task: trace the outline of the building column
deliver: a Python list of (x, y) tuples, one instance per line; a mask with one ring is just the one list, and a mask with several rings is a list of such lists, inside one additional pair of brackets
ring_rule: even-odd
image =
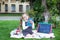
[(18, 0), (15, 5), (16, 7), (16, 11), (18, 14), (19, 10), (19, 5)]
[(1, 6), (0, 4), (1, 7), (0, 12), (2, 11), (2, 4), (0, 2)]
[[(5, 12), (5, 2), (4, 1), (6, 1), (4, 0), (2, 0), (1, 7), (1, 12), (5, 13), (3, 12)], [(4, 2), (4, 3), (3, 5), (3, 1)]]
[(11, 11), (11, 6), (10, 1), (12, 0), (8, 0), (8, 10), (9, 14)]
[(23, 13), (26, 13), (26, 5), (27, 4), (23, 3)]
[(4, 14), (5, 10), (5, 5), (2, 4), (1, 7), (1, 12), (3, 12)]

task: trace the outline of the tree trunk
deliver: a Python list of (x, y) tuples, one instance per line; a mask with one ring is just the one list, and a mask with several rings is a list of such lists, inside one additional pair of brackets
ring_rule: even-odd
[(47, 0), (42, 0), (42, 4), (45, 8), (43, 14), (45, 18), (45, 22), (48, 22), (49, 12), (47, 8), (46, 1)]

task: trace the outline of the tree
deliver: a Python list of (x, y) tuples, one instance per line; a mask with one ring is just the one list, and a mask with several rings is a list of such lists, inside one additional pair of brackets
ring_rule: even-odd
[(42, 4), (45, 8), (43, 13), (45, 20), (45, 22), (48, 22), (49, 13), (46, 3), (47, 5), (46, 0), (42, 0)]
[[(53, 15), (54, 17), (57, 13), (58, 15), (58, 10), (56, 4), (57, 4), (57, 0), (36, 0), (34, 1), (32, 7), (33, 5), (33, 9), (29, 14), (33, 17), (34, 17), (35, 22), (36, 24), (41, 21), (42, 18), (44, 20), (45, 17), (45, 21), (48, 22), (48, 20), (51, 16), (51, 19)], [(47, 16), (47, 21), (46, 19)], [(44, 19), (43, 17), (44, 15)]]

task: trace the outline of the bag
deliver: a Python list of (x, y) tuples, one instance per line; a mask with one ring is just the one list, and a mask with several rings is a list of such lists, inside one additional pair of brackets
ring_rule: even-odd
[(37, 32), (46, 33), (51, 33), (52, 32), (52, 28), (51, 24), (45, 23), (38, 23), (38, 28)]

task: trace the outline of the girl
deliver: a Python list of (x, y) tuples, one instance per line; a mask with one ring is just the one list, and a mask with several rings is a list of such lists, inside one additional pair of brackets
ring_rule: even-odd
[(27, 36), (27, 34), (31, 34), (32, 35), (33, 34), (32, 30), (32, 26), (34, 23), (32, 19), (33, 18), (30, 18), (27, 14), (23, 14), (22, 16), (23, 20), (22, 27), (23, 25), (23, 31), (22, 32), (24, 36)]

